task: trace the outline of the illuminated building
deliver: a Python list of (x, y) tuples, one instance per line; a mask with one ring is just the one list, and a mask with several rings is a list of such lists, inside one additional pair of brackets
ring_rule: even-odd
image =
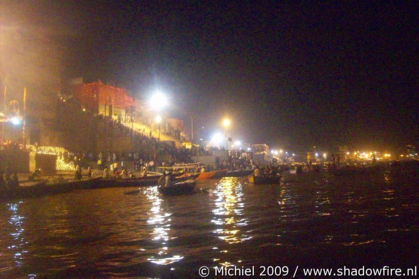
[(136, 104), (133, 98), (129, 96), (127, 90), (125, 89), (110, 85), (105, 84), (99, 80), (100, 81), (89, 83), (84, 83), (76, 87), (74, 91), (74, 95), (80, 102), (83, 107), (94, 113), (106, 116), (110, 116), (115, 119), (124, 119), (132, 111)]

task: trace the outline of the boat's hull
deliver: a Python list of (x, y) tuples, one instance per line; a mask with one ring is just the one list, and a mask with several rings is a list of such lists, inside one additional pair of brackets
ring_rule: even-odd
[(250, 176), (249, 177), (249, 181), (250, 183), (259, 184), (279, 184), (280, 182), (280, 176), (269, 177), (257, 176), (256, 177), (252, 175)]
[(197, 180), (211, 179), (216, 173), (216, 171), (212, 171), (208, 172), (204, 172), (199, 174), (197, 178)]
[(142, 186), (151, 186), (156, 185), (158, 184), (158, 180), (161, 176), (149, 176), (151, 177), (131, 178), (124, 178), (126, 179), (117, 178), (101, 179), (94, 183), (91, 188), (98, 188), (117, 187), (121, 187)]
[(228, 171), (229, 170), (217, 170), (213, 176), (212, 175), (212, 179), (218, 179), (224, 177)]
[(234, 171), (230, 171), (225, 174), (224, 177), (242, 177), (247, 176), (253, 173), (253, 170), (238, 170)]
[(164, 187), (162, 186), (159, 186), (159, 192), (165, 195), (176, 195), (189, 194), (193, 192), (195, 187), (195, 181), (186, 181), (184, 182), (175, 183), (173, 186)]

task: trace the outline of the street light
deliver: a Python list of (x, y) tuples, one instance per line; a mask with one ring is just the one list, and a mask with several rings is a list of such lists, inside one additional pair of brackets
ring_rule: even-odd
[(9, 120), (10, 123), (15, 126), (20, 126), (22, 123), (22, 119), (20, 117), (14, 116), (13, 118), (12, 116)]
[(229, 142), (229, 138), (227, 134), (227, 132), (231, 125), (231, 120), (228, 118), (224, 118), (222, 121), (222, 126), (224, 127), (224, 131), (226, 139), (227, 139), (226, 144), (227, 151), (228, 150), (230, 150)]
[(231, 125), (231, 120), (228, 118), (224, 118), (222, 122), (223, 127), (226, 129), (228, 129)]
[(149, 104), (152, 110), (157, 111), (161, 111), (169, 105), (167, 96), (160, 91), (155, 91), (155, 92), (151, 97), (149, 100)]
[(211, 145), (215, 146), (220, 147), (220, 146), (222, 143), (224, 139), (224, 138), (222, 134), (223, 133), (217, 132), (212, 136), (210, 141)]
[(155, 117), (155, 121), (158, 125), (159, 129), (159, 133), (158, 140), (160, 141), (161, 126), (162, 118), (160, 115), (158, 115)]
[(239, 140), (237, 140), (234, 142), (234, 146), (238, 148), (240, 148), (242, 144), (243, 143)]

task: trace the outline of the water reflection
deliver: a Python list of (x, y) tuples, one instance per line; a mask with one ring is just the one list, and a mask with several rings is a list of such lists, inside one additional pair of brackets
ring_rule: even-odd
[(20, 201), (17, 203), (8, 203), (7, 206), (9, 210), (10, 214), (10, 219), (9, 217), (8, 223), (12, 226), (10, 234), (12, 238), (12, 244), (8, 246), (8, 249), (11, 250), (16, 266), (20, 267), (22, 264), (24, 258), (23, 255), (28, 252), (23, 248), (27, 243), (22, 235), (24, 231), (23, 224), (24, 217), (19, 214), (19, 206), (24, 202)]
[(163, 201), (156, 187), (152, 187), (154, 188), (149, 188), (144, 191), (146, 197), (151, 203), (151, 207), (148, 216), (147, 224), (153, 227), (152, 236), (153, 241), (159, 244), (160, 248), (157, 249), (157, 255), (151, 257), (147, 259), (154, 264), (163, 265), (167, 265), (182, 260), (184, 256), (178, 255), (174, 255), (170, 256), (169, 251), (171, 220), (171, 213), (166, 211), (165, 210), (162, 205)]
[(213, 192), (215, 194), (216, 198), (214, 202), (215, 207), (212, 211), (214, 215), (211, 221), (218, 227), (212, 232), (217, 235), (219, 239), (223, 240), (229, 244), (236, 244), (251, 239), (251, 237), (243, 233), (240, 228), (248, 225), (247, 219), (243, 217), (244, 202), (243, 201), (243, 186), (237, 178), (222, 178)]

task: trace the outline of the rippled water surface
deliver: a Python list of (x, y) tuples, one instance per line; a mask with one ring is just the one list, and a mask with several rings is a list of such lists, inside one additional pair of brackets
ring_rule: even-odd
[(336, 177), (326, 174), (288, 175), (280, 185), (251, 185), (244, 179), (226, 178), (201, 182), (197, 187), (207, 189), (196, 194), (172, 197), (161, 196), (155, 187), (143, 188), (137, 194), (126, 194), (134, 188), (117, 188), (77, 191), (70, 193), (17, 201), (0, 203), (0, 278), (75, 278), (126, 277), (195, 278), (199, 266), (230, 265), (242, 266), (271, 264), (330, 267), (342, 264), (349, 266), (379, 266), (383, 265), (398, 266), (417, 264), (419, 227), (419, 195), (417, 177), (392, 176), (387, 172), (371, 176), (356, 176)]

